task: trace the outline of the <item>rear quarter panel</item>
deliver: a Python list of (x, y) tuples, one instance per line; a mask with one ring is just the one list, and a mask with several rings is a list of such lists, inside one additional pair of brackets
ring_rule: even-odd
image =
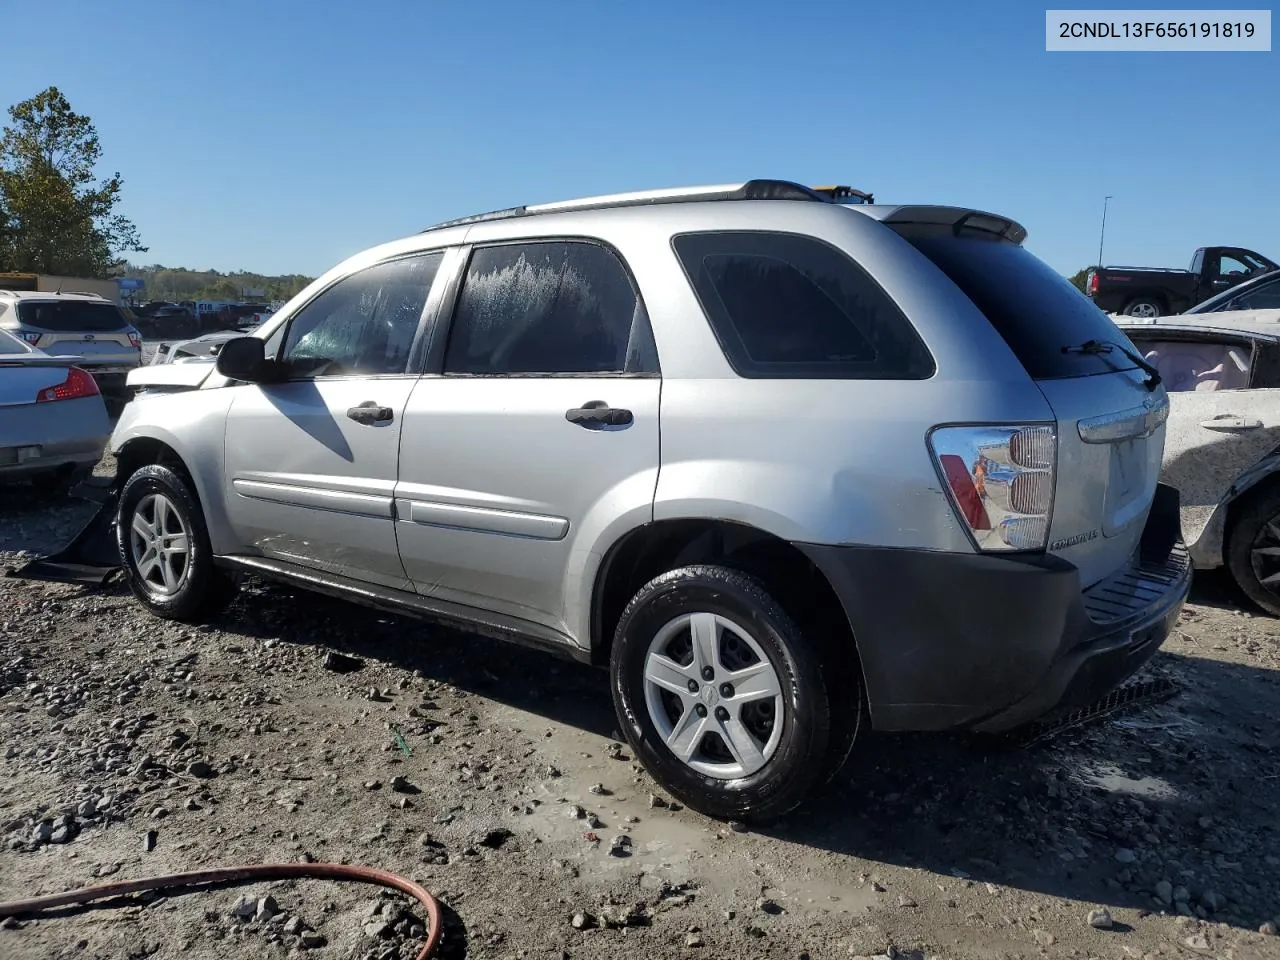
[(912, 322), (937, 362), (933, 377), (915, 381), (758, 379), (739, 378), (727, 362), (671, 247), (670, 236), (646, 243), (629, 258), (648, 304), (663, 372), (662, 460), (654, 508), (654, 520), (707, 516), (743, 522), (790, 541), (906, 547), (967, 552), (974, 550), (943, 491), (927, 445), (929, 430), (944, 423), (1052, 420), (1049, 405), (1003, 341), (976, 308), (940, 271), (889, 228), (853, 209), (783, 202), (718, 205), (713, 221), (680, 229), (765, 229), (809, 233), (831, 243), (865, 268)]

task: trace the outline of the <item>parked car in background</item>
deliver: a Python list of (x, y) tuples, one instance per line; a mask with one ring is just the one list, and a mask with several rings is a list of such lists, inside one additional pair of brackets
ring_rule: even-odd
[(95, 295), (0, 291), (0, 328), (52, 356), (75, 355), (79, 367), (92, 375), (102, 393), (117, 402), (126, 396), (125, 383), (127, 374), (141, 365), (141, 332), (131, 325), (118, 305)]
[(859, 730), (1001, 729), (1091, 704), (1135, 672), (1165, 640), (1187, 594), (1191, 570), (1179, 541), (1175, 491), (1158, 484), (1168, 400), (1156, 377), (1105, 315), (1021, 245), (1027, 231), (1006, 217), (959, 207), (847, 204), (791, 182), (760, 180), (523, 207), (446, 224), (359, 254), (320, 277), (256, 333), (224, 341), (215, 361), (146, 366), (129, 379), (144, 390), (126, 409), (111, 440), (121, 487), (103, 509), (113, 512), (125, 577), (137, 599), (160, 617), (199, 622), (232, 600), (240, 573), (258, 575), (519, 641), (608, 668), (620, 729), (663, 788), (703, 813), (762, 820), (788, 811), (845, 763)]
[(259, 322), (255, 317), (270, 309), (264, 304), (222, 304), (216, 311), (201, 315), (201, 332), (210, 332), (234, 330), (243, 330)]
[(150, 365), (157, 365), (198, 360), (213, 361), (223, 344), (242, 335), (240, 331), (222, 331), (202, 335), (185, 340), (160, 342), (150, 361)]
[(1169, 317), (1146, 322), (1121, 317), (1119, 326), (1161, 375), (1170, 398), (1163, 469), (1165, 482), (1180, 489), (1183, 534), (1195, 566), (1205, 570), (1225, 566), (1247, 596), (1265, 610), (1280, 616), (1280, 323), (1275, 310), (1263, 315), (1246, 311)]
[(158, 308), (146, 316), (138, 318), (137, 326), (147, 340), (165, 337), (187, 337), (197, 335), (199, 331), (198, 324), (195, 317), (188, 308), (170, 304)]
[(109, 416), (94, 377), (76, 364), (77, 357), (52, 357), (5, 330), (0, 330), (0, 482), (32, 481), (45, 488), (64, 489), (92, 471), (99, 460), (111, 430)]
[(1280, 271), (1268, 271), (1243, 282), (1222, 292), (1185, 311), (1188, 315), (1236, 311), (1276, 311), (1280, 315)]
[(1144, 318), (1177, 314), (1235, 285), (1261, 274), (1280, 269), (1280, 265), (1254, 251), (1237, 247), (1216, 246), (1200, 248), (1194, 253), (1189, 270), (1136, 267), (1103, 267), (1090, 270), (1086, 279), (1086, 292), (1102, 310), (1109, 313)]

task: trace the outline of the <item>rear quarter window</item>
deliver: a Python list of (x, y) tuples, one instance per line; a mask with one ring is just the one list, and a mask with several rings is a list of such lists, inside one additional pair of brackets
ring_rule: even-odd
[(868, 379), (927, 379), (935, 373), (935, 362), (909, 321), (873, 279), (847, 255), (822, 241), (804, 235), (761, 231), (689, 233), (673, 237), (673, 247), (729, 363), (740, 377), (755, 378)]
[(100, 302), (69, 300), (28, 300), (19, 302), (17, 309), (18, 320), (24, 325), (57, 332), (113, 332), (122, 330), (128, 325), (119, 309), (115, 305), (105, 301)]
[(1017, 243), (975, 231), (956, 233), (950, 228), (931, 225), (889, 224), (953, 281), (987, 318), (1033, 379), (1059, 379), (1132, 369), (1136, 366), (1117, 349), (1105, 354), (1084, 354), (1071, 349), (1093, 339), (1133, 349), (1123, 332), (1092, 301), (1066, 279)]

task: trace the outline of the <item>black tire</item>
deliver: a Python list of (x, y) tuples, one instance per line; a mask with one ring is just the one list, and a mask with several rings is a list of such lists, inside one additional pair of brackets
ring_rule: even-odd
[[(699, 565), (672, 570), (647, 583), (628, 604), (618, 624), (611, 655), (611, 685), (620, 725), (634, 753), (664, 789), (691, 808), (716, 818), (761, 822), (776, 819), (799, 805), (831, 772), (832, 707), (819, 651), (801, 632), (793, 620), (757, 580), (738, 571), (719, 566)], [(645, 665), (651, 646), (662, 628), (683, 615), (709, 613), (726, 619), (748, 634), (768, 658), (782, 692), (783, 728), (773, 753), (758, 771), (732, 779), (709, 776), (683, 761), (668, 748), (651, 717), (645, 694)]]
[[(237, 591), (237, 579), (216, 567), (202, 510), (186, 479), (169, 467), (153, 464), (140, 468), (129, 477), (121, 492), (117, 515), (117, 542), (126, 579), (132, 592), (152, 613), (163, 618), (193, 623), (200, 622), (222, 611), (233, 599)], [(176, 589), (166, 593), (139, 569), (132, 547), (133, 522), (140, 506), (154, 495), (162, 496), (176, 515), (187, 538), (188, 549)]]
[(1280, 547), (1280, 538), (1267, 529), (1273, 525), (1280, 534), (1280, 483), (1273, 482), (1263, 489), (1250, 494), (1232, 520), (1226, 536), (1226, 562), (1231, 575), (1244, 593), (1258, 606), (1272, 615), (1280, 616), (1280, 582), (1271, 590), (1262, 580), (1270, 574), (1280, 574), (1280, 557), (1255, 556), (1254, 549), (1258, 546)]

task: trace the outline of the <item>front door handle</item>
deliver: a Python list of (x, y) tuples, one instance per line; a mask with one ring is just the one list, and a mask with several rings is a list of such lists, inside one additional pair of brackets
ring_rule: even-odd
[(1205, 429), (1225, 431), (1237, 431), (1257, 429), (1263, 426), (1260, 420), (1237, 416), (1222, 416), (1201, 421), (1200, 426)]
[(605, 401), (596, 400), (587, 402), (583, 406), (566, 411), (565, 418), (570, 422), (591, 429), (597, 430), (609, 426), (626, 426), (632, 423), (634, 418), (631, 410), (609, 407)]
[(366, 401), (350, 408), (346, 412), (349, 419), (364, 425), (370, 425), (383, 422), (391, 422), (394, 418), (393, 410), (389, 407), (379, 405), (374, 401)]

